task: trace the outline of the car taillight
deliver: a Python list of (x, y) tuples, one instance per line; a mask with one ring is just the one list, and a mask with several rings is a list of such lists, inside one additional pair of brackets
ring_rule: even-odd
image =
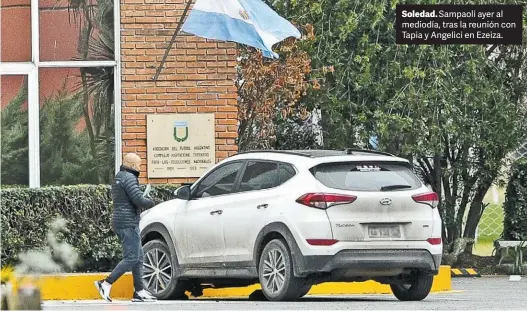
[(354, 202), (357, 198), (357, 197), (350, 195), (335, 194), (321, 193), (309, 193), (302, 196), (296, 200), (296, 202), (304, 205), (316, 208), (322, 209), (326, 209), (330, 207), (335, 205), (346, 204), (350, 204)]
[(420, 194), (412, 196), (412, 198), (415, 202), (429, 205), (433, 208), (437, 207), (439, 201), (437, 193), (433, 192), (429, 192), (431, 193)]
[(431, 244), (432, 245), (438, 245), (442, 244), (442, 238), (431, 238), (427, 239), (427, 242)]

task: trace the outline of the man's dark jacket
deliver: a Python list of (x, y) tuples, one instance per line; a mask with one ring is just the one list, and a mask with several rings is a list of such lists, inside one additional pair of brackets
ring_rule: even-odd
[(154, 202), (147, 198), (143, 197), (143, 193), (139, 187), (138, 177), (140, 172), (122, 165), (120, 170), (115, 177), (112, 186), (112, 196), (114, 208), (112, 220), (113, 229), (118, 229), (133, 228), (139, 224), (140, 216), (141, 212), (154, 206)]

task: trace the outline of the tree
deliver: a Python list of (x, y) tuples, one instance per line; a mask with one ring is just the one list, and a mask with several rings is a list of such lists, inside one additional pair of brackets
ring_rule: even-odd
[[(262, 53), (252, 48), (246, 48), (240, 47), (240, 52), (237, 84), (239, 97), (238, 102), (238, 119), (239, 123), (238, 134), (238, 142), (239, 150), (258, 149), (273, 149), (276, 142), (276, 131), (273, 120), (277, 112), (284, 118), (296, 113), (306, 115), (299, 105), (299, 100), (313, 84), (306, 77), (311, 71), (310, 61), (307, 53), (300, 48), (302, 41), (291, 38), (281, 43), (276, 49), (280, 55), (280, 60), (269, 60), (264, 58)], [(312, 39), (312, 27), (306, 26), (307, 33), (306, 41)]]
[[(75, 96), (80, 94), (83, 101), (83, 115), (86, 125), (86, 130), (90, 138), (89, 143), (92, 157), (96, 160), (94, 164), (98, 183), (108, 183), (113, 179), (114, 151), (114, 70), (110, 67), (91, 67), (89, 68), (80, 68), (81, 83), (77, 87)], [(75, 60), (114, 60), (114, 0), (97, 0), (96, 7), (91, 0), (68, 0), (68, 6), (74, 21), (80, 28), (78, 47), (79, 56)]]
[(285, 118), (283, 117), (281, 113), (278, 113), (272, 121), (276, 129), (276, 141), (273, 149), (282, 150), (293, 150), (316, 149), (321, 148), (317, 141), (315, 133), (308, 125), (303, 115), (293, 114)]
[(1, 114), (1, 180), (2, 184), (13, 185), (29, 185), (29, 174), (28, 163), (29, 159), (28, 146), (28, 117), (27, 112), (23, 111), (23, 104), (27, 102), (27, 78), (25, 80), (22, 87), (17, 95), (7, 106), (2, 109)]
[(82, 116), (83, 102), (81, 96), (72, 96), (67, 93), (65, 84), (54, 98), (46, 99), (40, 114), (40, 123), (41, 131), (40, 140), (41, 184), (46, 185), (70, 185), (82, 183), (85, 184), (98, 184), (96, 161), (86, 147), (89, 143), (89, 138), (86, 131), (79, 132), (75, 129), (75, 125)]
[[(41, 167), (40, 176), (42, 185), (69, 185), (82, 183), (97, 184), (96, 166), (92, 165), (95, 161), (85, 147), (90, 142), (86, 132), (79, 132), (75, 131), (75, 125), (82, 115), (82, 100), (78, 97), (68, 95), (65, 84), (55, 97), (46, 99), (40, 111), (40, 161)], [(18, 94), (2, 111), (1, 118), (2, 170), (1, 174), (2, 185), (29, 185), (29, 174), (28, 163), (29, 159), (28, 146), (28, 115), (27, 110), (23, 108), (23, 103), (27, 102), (27, 87), (23, 87)]]
[(505, 213), (503, 238), (507, 240), (527, 241), (527, 159), (524, 158), (514, 163), (510, 171), (510, 176), (505, 197), (504, 208)]
[[(423, 46), (395, 45), (395, 6), (399, 1), (385, 1), (317, 0), (295, 1), (278, 0), (271, 2), (279, 13), (298, 23), (312, 23), (317, 31), (314, 39), (303, 47), (311, 58), (314, 70), (310, 77), (323, 81), (321, 91), (311, 93), (302, 101), (323, 106), (327, 147), (342, 148), (366, 143), (369, 135), (377, 134), (381, 149), (407, 158), (415, 162), (423, 177), (442, 198), (439, 208), (444, 222), (443, 235), (447, 252), (451, 252), (455, 241), (464, 238), (474, 238), (477, 225), (484, 210), (483, 197), (498, 175), (508, 153), (516, 148), (526, 129), (525, 107), (526, 73), (525, 46), (477, 46), (473, 45)], [(335, 73), (315, 71), (324, 66), (334, 66)], [(485, 0), (480, 0), (473, 4), (495, 4)], [(430, 1), (411, 1), (415, 3), (431, 4)], [(343, 132), (349, 135), (336, 135)]]

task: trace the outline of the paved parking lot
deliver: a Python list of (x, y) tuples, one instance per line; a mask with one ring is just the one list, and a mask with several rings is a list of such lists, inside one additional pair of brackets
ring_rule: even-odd
[(115, 301), (111, 304), (100, 301), (72, 302), (44, 302), (44, 310), (194, 310), (475, 310), (487, 310), (491, 309), (504, 310), (527, 310), (527, 277), (518, 282), (510, 282), (507, 277), (484, 277), (482, 278), (459, 278), (453, 280), (454, 292), (431, 294), (426, 300), (419, 302), (400, 302), (390, 295), (356, 296), (307, 297), (297, 302), (278, 303), (250, 301), (246, 299), (232, 300), (192, 300), (179, 302), (169, 301), (161, 301), (153, 303), (134, 303), (126, 301)]

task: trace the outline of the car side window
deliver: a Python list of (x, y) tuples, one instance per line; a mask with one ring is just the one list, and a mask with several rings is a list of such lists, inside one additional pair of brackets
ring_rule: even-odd
[(210, 197), (232, 193), (236, 180), (238, 173), (243, 166), (243, 162), (234, 162), (222, 166), (213, 171), (201, 181), (197, 187), (194, 198), (201, 198)]
[(278, 165), (277, 163), (258, 161), (249, 161), (245, 169), (239, 188), (239, 192), (243, 192), (257, 190), (262, 190), (272, 188), (278, 186), (279, 182), (278, 169)]
[(286, 164), (281, 163), (279, 166), (279, 185), (281, 185), (296, 175), (296, 172), (292, 165)]

